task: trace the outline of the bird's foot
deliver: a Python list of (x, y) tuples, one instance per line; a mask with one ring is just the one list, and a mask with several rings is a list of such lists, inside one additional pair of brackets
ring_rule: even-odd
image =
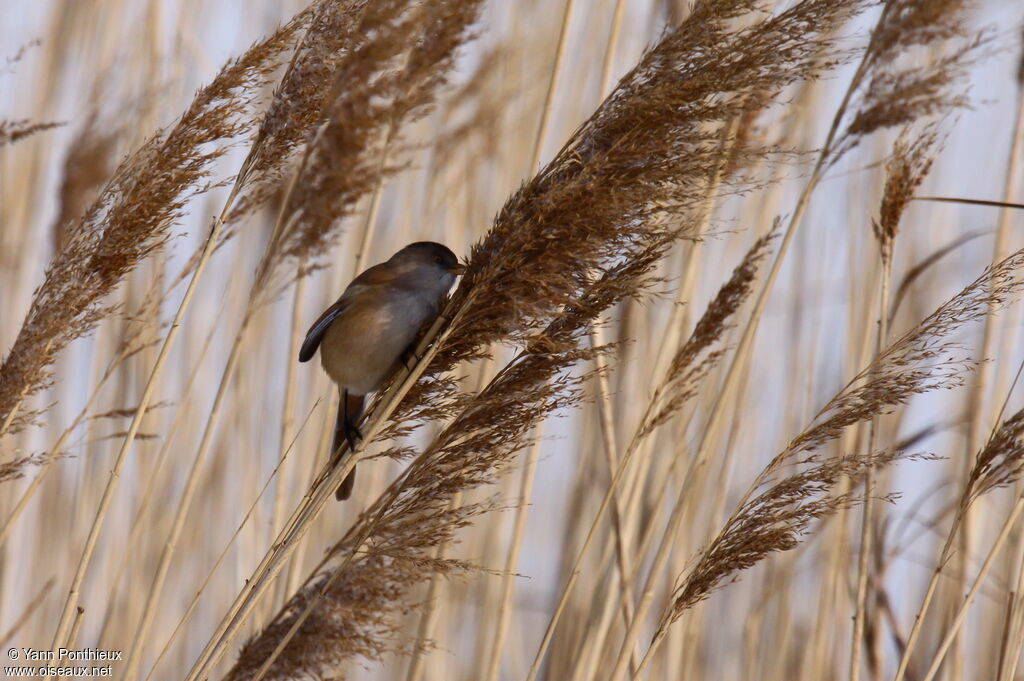
[(407, 371), (411, 372), (419, 360), (419, 358), (416, 354), (414, 348), (410, 347), (403, 352), (401, 356), (401, 360)]
[(358, 427), (353, 424), (345, 423), (343, 435), (344, 433), (345, 438), (348, 443), (350, 450), (354, 450), (356, 448), (358, 441), (363, 440), (363, 436)]

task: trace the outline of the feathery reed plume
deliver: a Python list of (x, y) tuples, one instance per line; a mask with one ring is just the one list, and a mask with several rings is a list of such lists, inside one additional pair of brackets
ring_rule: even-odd
[[(745, 498), (762, 485), (766, 484), (786, 466), (837, 437), (849, 426), (869, 420), (898, 405), (904, 404), (914, 395), (937, 389), (950, 389), (963, 385), (965, 374), (976, 367), (977, 363), (961, 345), (950, 337), (966, 324), (983, 319), (986, 314), (999, 309), (1019, 294), (1024, 285), (1014, 274), (1024, 263), (1024, 249), (990, 267), (977, 279), (877, 355), (873, 362), (850, 381), (814, 418), (811, 426), (795, 438), (761, 473)], [(900, 664), (903, 671), (916, 631), (916, 627)]]
[[(930, 67), (898, 70), (891, 65), (913, 47), (932, 44), (950, 37), (963, 35), (966, 0), (886, 0), (849, 86), (835, 115), (813, 171), (801, 194), (763, 288), (757, 297), (754, 310), (740, 340), (736, 357), (742, 357), (752, 342), (755, 330), (764, 311), (768, 295), (801, 222), (813, 192), (826, 170), (869, 133), (887, 126), (910, 123), (920, 117), (967, 103), (961, 98), (947, 92), (962, 72), (979, 43), (976, 39), (944, 61), (939, 73), (933, 73)], [(706, 461), (708, 436), (719, 422), (725, 397), (734, 389), (739, 363), (733, 360), (698, 447), (697, 461)], [(870, 415), (872, 410), (858, 414), (858, 408), (845, 411), (841, 409), (823, 422), (819, 435), (829, 439), (846, 426)], [(655, 566), (664, 565), (674, 533), (682, 519), (684, 495), (681, 491), (655, 559)], [(653, 575), (658, 571), (652, 569), (643, 596), (649, 603), (653, 595)], [(627, 643), (637, 639), (640, 619), (636, 619), (627, 634)], [(625, 655), (621, 654), (613, 677), (618, 678), (624, 673)], [(910, 387), (912, 383), (899, 387), (911, 390), (901, 398), (894, 394), (895, 399), (907, 399), (919, 386)], [(899, 99), (897, 95), (914, 95), (914, 99)], [(777, 461), (787, 460), (785, 451)]]
[[(481, 7), (481, 1), (441, 0), (389, 0), (362, 6), (359, 21), (351, 25), (343, 56), (335, 61), (329, 95), (322, 101), (325, 108), (308, 140), (269, 241), (260, 260), (244, 314), (224, 368), (158, 566), (127, 663), (129, 677), (134, 673), (176, 548), (197, 487), (201, 465), (210, 450), (232, 377), (241, 359), (241, 344), (260, 305), (274, 298), (279, 289), (271, 285), (280, 264), (293, 257), (309, 263), (325, 251), (346, 211), (381, 179), (378, 165), (369, 162), (374, 155), (366, 153), (379, 132), (389, 127), (392, 131), (430, 105)], [(350, 5), (335, 3), (328, 7), (344, 14)], [(309, 186), (316, 184), (322, 194), (309, 195)], [(404, 67), (398, 68), (399, 57), (405, 57)], [(294, 74), (297, 62), (293, 60), (289, 70)]]
[[(393, 418), (400, 423), (414, 414), (455, 414), (454, 419), (335, 548), (342, 564), (310, 579), (267, 629), (247, 644), (229, 678), (243, 680), (263, 671), (278, 679), (309, 671), (287, 645), (297, 637), (303, 650), (317, 650), (322, 670), (332, 669), (347, 657), (348, 643), (329, 639), (342, 621), (364, 633), (372, 631), (379, 621), (356, 623), (347, 599), (364, 560), (377, 559), (379, 586), (370, 593), (382, 598), (373, 613), (394, 612), (408, 588), (409, 565), (431, 565), (431, 549), (482, 508), (450, 508), (454, 493), (489, 481), (526, 443), (528, 429), (548, 412), (579, 402), (578, 381), (563, 372), (593, 351), (580, 348), (578, 341), (592, 319), (611, 303), (641, 291), (647, 274), (673, 240), (692, 235), (686, 216), (705, 202), (698, 190), (719, 159), (719, 127), (754, 106), (767, 107), (785, 86), (820, 72), (822, 52), (835, 57), (833, 31), (860, 7), (855, 3), (806, 0), (787, 11), (739, 29), (732, 22), (757, 5), (752, 2), (699, 3), (687, 21), (669, 33), (621, 81), (613, 93), (538, 175), (508, 200), (485, 239), (473, 248), (468, 271), (444, 314), (452, 320), (442, 339), (420, 363), (429, 362), (428, 379), (409, 392)], [(451, 383), (438, 377), (462, 360), (485, 356), (492, 342), (520, 344), (523, 352), (476, 396), (439, 400), (433, 386), (450, 387)], [(727, 189), (743, 188), (744, 181), (730, 178)], [(669, 215), (681, 220), (681, 228), (667, 227)], [(762, 157), (770, 151), (759, 147), (744, 152)], [(394, 629), (389, 623), (378, 632), (381, 637)], [(421, 570), (413, 572), (420, 580), (430, 576)], [(382, 418), (371, 406), (369, 419)], [(365, 655), (377, 648), (362, 646)]]
[(720, 289), (717, 295), (708, 305), (686, 343), (679, 347), (670, 364), (665, 377), (652, 396), (649, 409), (649, 416), (645, 416), (636, 435), (637, 439), (645, 437), (671, 418), (690, 399), (695, 396), (700, 385), (711, 370), (718, 363), (725, 351), (721, 349), (708, 352), (731, 326), (730, 321), (736, 312), (749, 296), (760, 265), (768, 252), (768, 247), (777, 238), (780, 221), (776, 220), (773, 228), (769, 233), (755, 241), (741, 262), (734, 270), (730, 278)]
[[(117, 349), (101, 375), (87, 403), (72, 423), (64, 431), (56, 443), (45, 452), (19, 457), (0, 465), (0, 482), (23, 478), (29, 467), (36, 466), (43, 467), (43, 471), (36, 478), (11, 514), (0, 529), (0, 540), (4, 535), (16, 516), (45, 476), (51, 464), (69, 455), (64, 446), (71, 434), (79, 424), (86, 420), (117, 416), (117, 410), (103, 414), (90, 416), (89, 411), (102, 386), (115, 374), (117, 368), (127, 360), (152, 345), (153, 341), (146, 341), (145, 325), (141, 323), (127, 324), (118, 342)], [(143, 297), (137, 308), (125, 315), (126, 319), (144, 319), (152, 316), (161, 301), (160, 292), (152, 286)]]
[[(798, 200), (782, 240), (776, 257), (755, 302), (754, 309), (739, 341), (737, 350), (727, 372), (696, 449), (692, 471), (704, 465), (710, 454), (711, 435), (718, 429), (728, 396), (735, 390), (739, 375), (740, 359), (749, 351), (758, 324), (764, 312), (769, 294), (809, 204), (810, 199), (828, 167), (835, 163), (867, 133), (867, 126), (854, 135), (842, 126), (851, 111), (851, 104), (866, 81), (879, 71), (880, 58), (885, 54), (892, 56), (917, 43), (917, 39), (893, 42), (886, 40), (886, 28), (895, 25), (890, 22), (900, 15), (901, 8), (914, 8), (918, 0), (888, 0), (872, 33), (872, 38), (864, 53), (834, 118), (811, 175)], [(667, 562), (677, 532), (683, 519), (683, 513), (693, 477), (689, 474), (679, 492), (647, 577), (634, 618), (629, 626), (610, 678), (617, 681), (625, 675), (632, 647), (638, 639), (646, 611), (653, 602), (656, 583)], [(950, 12), (961, 5), (957, 0), (949, 0), (947, 8)], [(925, 105), (912, 109), (922, 115), (929, 111)], [(921, 16), (911, 11), (912, 16)]]
[(940, 142), (937, 128), (932, 124), (923, 133), (912, 138), (909, 129), (903, 130), (886, 165), (886, 181), (878, 218), (872, 220), (872, 228), (879, 245), (883, 261), (891, 260), (893, 243), (898, 232), (900, 220), (906, 208), (931, 168), (934, 159), (935, 147)]
[(1024, 411), (1023, 409), (1001, 423), (978, 453), (962, 490), (953, 520), (925, 591), (913, 625), (903, 648), (894, 681), (900, 681), (908, 671), (911, 655), (919, 638), (926, 615), (930, 608), (942, 574), (953, 554), (955, 546), (954, 541), (958, 536), (970, 509), (979, 498), (992, 490), (1008, 486), (1020, 479), (1024, 468)]
[(252, 108), (307, 19), (304, 13), (227, 64), (210, 84), (199, 90), (188, 109), (171, 129), (157, 133), (120, 164), (100, 194), (70, 233), (65, 248), (55, 256), (36, 292), (22, 328), (0, 370), (0, 418), (9, 433), (24, 427), (33, 414), (29, 409), (15, 415), (23, 401), (51, 384), (50, 365), (68, 343), (89, 333), (97, 322), (113, 310), (103, 302), (132, 268), (166, 243), (171, 226), (181, 215), (188, 200), (207, 190), (214, 163), (230, 149), (230, 142), (251, 129), (256, 121)]
[(772, 484), (760, 494), (737, 507), (713, 541), (701, 553), (698, 561), (676, 588), (662, 619), (662, 628), (674, 623), (685, 611), (711, 595), (727, 579), (755, 565), (773, 553), (791, 550), (801, 543), (813, 522), (856, 504), (860, 499), (851, 492), (836, 492), (837, 485), (843, 477), (857, 482), (870, 467), (880, 468), (899, 460), (921, 458), (899, 452), (884, 451), (861, 456), (854, 455), (828, 458), (813, 455), (802, 460), (800, 464), (810, 466)]
[(32, 454), (18, 457), (0, 464), (0, 483), (18, 479), (24, 477), (27, 468), (31, 466), (39, 466), (50, 463), (60, 457), (60, 455), (40, 454)]
[(999, 309), (1017, 296), (1024, 285), (1014, 274), (1024, 263), (1024, 249), (987, 268), (983, 274), (884, 350), (819, 411), (812, 426), (792, 440), (762, 475), (773, 474), (799, 454), (812, 451), (838, 436), (846, 427), (869, 419), (885, 410), (907, 402), (914, 395), (937, 389), (950, 389), (964, 385), (965, 374), (977, 365), (960, 343), (950, 337), (965, 325), (983, 319), (989, 308)]
[[(915, 395), (937, 389), (950, 389), (963, 384), (963, 374), (975, 365), (966, 351), (949, 337), (967, 323), (984, 318), (990, 305), (1000, 307), (1019, 293), (1024, 286), (1013, 274), (1024, 262), (1024, 250), (995, 265), (882, 352), (823, 407), (802, 432), (764, 468), (747, 491), (726, 524), (676, 590), (644, 660), (649, 661), (671, 625), (683, 612), (708, 596), (727, 576), (748, 568), (775, 552), (793, 549), (812, 522), (857, 502), (849, 492), (839, 493), (833, 491), (840, 478), (857, 478), (871, 469), (907, 457), (901, 452), (874, 452), (861, 456), (847, 456), (825, 459), (815, 452), (840, 436), (847, 427), (870, 420)], [(795, 474), (779, 478), (783, 469), (793, 465), (811, 467)]]
[(36, 123), (29, 120), (0, 120), (0, 148), (13, 143), (40, 132), (62, 126), (65, 124), (56, 122)]
[(1009, 486), (1019, 479), (1024, 471), (1024, 410), (1021, 410), (1003, 422), (978, 454), (962, 495), (961, 505), (972, 504), (981, 496), (995, 489)]
[[(452, 495), (492, 482), (525, 445), (531, 428), (549, 413), (576, 405), (584, 397), (580, 386), (587, 376), (567, 373), (578, 362), (603, 350), (579, 347), (593, 318), (612, 304), (639, 291), (646, 276), (667, 246), (666, 236), (660, 236), (642, 246), (586, 286), (580, 299), (526, 343), (526, 348), (477, 395), (458, 397), (459, 413), (366, 512), (330, 552), (341, 564), (312, 576), (265, 630), (246, 644), (227, 679), (251, 679), (278, 652), (264, 679), (296, 678), (306, 674), (325, 677), (355, 655), (378, 660), (384, 651), (400, 652), (404, 646), (394, 638), (400, 616), (411, 605), (404, 602), (410, 589), (436, 571), (449, 574), (474, 568), (462, 561), (434, 557), (433, 547), (452, 540), (456, 531), (495, 506), (491, 501), (452, 507)], [(401, 449), (387, 454), (403, 455)]]
[[(650, 663), (669, 629), (685, 612), (710, 596), (727, 580), (736, 581), (739, 573), (752, 567), (773, 554), (792, 550), (802, 542), (814, 523), (865, 500), (849, 491), (839, 492), (836, 488), (843, 479), (859, 483), (869, 471), (889, 465), (896, 461), (932, 458), (921, 455), (910, 455), (897, 451), (884, 451), (869, 454), (824, 458), (812, 454), (798, 463), (807, 468), (773, 483), (755, 498), (746, 497), (729, 518), (719, 533), (701, 553), (694, 567), (679, 579), (639, 668), (638, 675)], [(887, 495), (884, 499), (892, 501), (896, 495)]]
[(305, 10), (306, 24), (305, 34), (293, 53), (289, 68), (276, 88), (253, 136), (254, 140), (259, 140), (247, 162), (247, 186), (228, 218), (235, 225), (281, 191), (281, 186), (294, 166), (304, 144), (321, 120), (338, 65), (350, 52), (355, 42), (360, 39), (358, 29), (359, 20), (367, 4), (366, 0), (321, 0)]
[[(650, 233), (671, 215), (683, 218), (704, 201), (700, 190), (718, 159), (720, 126), (753, 109), (768, 107), (784, 87), (817, 73), (822, 51), (836, 57), (832, 40), (821, 27), (837, 27), (859, 8), (859, 3), (810, 0), (744, 28), (736, 28), (731, 21), (754, 11), (759, 3), (747, 0), (697, 3), (688, 19), (648, 52), (583, 126), (574, 134), (554, 159), (505, 203), (486, 239), (473, 248), (470, 269), (455, 297), (457, 307), (470, 297), (480, 302), (459, 313), (436, 365), (444, 370), (461, 360), (481, 355), (492, 342), (518, 342), (545, 324), (553, 312), (568, 303), (586, 280), (587, 273), (604, 262), (613, 262), (632, 235)], [(762, 158), (770, 151), (760, 146), (745, 153)], [(744, 185), (732, 177), (725, 187), (735, 192)]]
[(402, 125), (425, 114), (433, 104), (439, 88), (446, 82), (458, 49), (468, 40), (470, 27), (476, 22), (482, 5), (481, 1), (457, 2), (450, 0), (388, 0), (367, 4), (350, 37), (352, 43), (336, 64), (329, 92), (325, 99), (322, 122), (310, 136), (302, 162), (282, 210), (278, 226), (261, 267), (261, 277), (287, 259), (303, 259), (312, 264), (326, 253), (338, 231), (341, 219), (351, 211), (358, 199), (373, 189), (392, 168), (380, 168), (378, 147), (388, 135), (397, 132)]
[[(779, 221), (775, 220), (772, 230), (755, 242), (716, 296), (710, 303), (685, 344), (681, 345), (647, 404), (631, 439), (612, 476), (612, 480), (576, 560), (542, 640), (528, 678), (535, 678), (559, 620), (559, 615), (574, 587), (579, 566), (595, 530), (603, 520), (603, 514), (616, 490), (618, 481), (643, 441), (681, 409), (697, 392), (701, 383), (725, 354), (725, 349), (711, 350), (727, 329), (729, 321), (749, 296), (760, 264), (767, 253), (767, 248), (776, 237)], [(620, 508), (614, 510), (616, 527), (621, 527)], [(676, 462), (674, 458), (666, 475), (671, 476)], [(598, 640), (603, 641), (608, 629), (604, 626)], [(662, 501), (660, 494), (653, 503), (658, 506)], [(629, 570), (619, 570), (625, 574)]]
[(508, 57), (508, 49), (500, 44), (483, 55), (473, 73), (461, 87), (445, 102), (446, 118), (462, 121), (443, 129), (434, 145), (437, 167), (449, 167), (456, 149), (471, 139), (482, 147), (475, 158), (479, 160), (493, 155), (496, 150), (496, 134), (508, 113), (508, 108), (503, 105), (501, 88), (508, 86), (496, 75), (503, 60)]
[[(823, 407), (804, 431), (794, 438), (758, 475), (739, 506), (744, 509), (756, 490), (771, 483), (783, 468), (794, 463), (818, 463), (815, 451), (840, 436), (846, 427), (869, 420), (906, 401), (913, 395), (937, 389), (950, 389), (964, 384), (963, 374), (975, 365), (961, 345), (949, 337), (966, 324), (983, 318), (990, 304), (1000, 307), (1020, 292), (1024, 284), (1015, 278), (1014, 272), (1024, 264), (1024, 250), (987, 269), (985, 273), (883, 351)], [(852, 460), (842, 462), (840, 469), (862, 468)], [(825, 467), (818, 472), (829, 475), (829, 469)], [(868, 458), (879, 455), (873, 452)]]
[[(438, 377), (463, 361), (488, 355), (488, 347), (497, 342), (523, 344), (576, 296), (592, 275), (620, 259), (631, 242), (641, 243), (664, 230), (670, 216), (684, 226), (678, 236), (690, 236), (686, 216), (705, 203), (700, 189), (719, 160), (721, 126), (754, 108), (767, 108), (787, 85), (812, 76), (838, 59), (830, 27), (840, 26), (860, 5), (829, 0), (805, 0), (784, 13), (740, 29), (731, 23), (759, 5), (754, 0), (734, 0), (698, 4), (689, 18), (648, 51), (586, 123), (581, 126), (552, 161), (507, 201), (485, 239), (473, 247), (467, 272), (450, 305), (453, 322), (425, 374), (430, 380), (410, 392), (394, 417), (401, 422), (419, 403), (436, 403), (428, 386), (451, 386)], [(745, 178), (727, 178), (723, 191), (741, 191), (749, 186)], [(751, 158), (764, 158), (773, 151), (760, 146), (742, 152)], [(833, 61), (819, 62), (822, 52), (833, 56)]]
[[(959, 48), (948, 0), (833, 0), (862, 13), (841, 27), (809, 17), (786, 44), (821, 43), (819, 70), (777, 92), (729, 91), (703, 61), (741, 66), (747, 43), (733, 36), (802, 2), (762, 0), (723, 22), (721, 40), (687, 44), (668, 75), (652, 66), (617, 106), (640, 112), (620, 127), (586, 121), (621, 76), (690, 15), (717, 22), (732, 0), (657, 0), (646, 14), (628, 0), (494, 3), (467, 32), (481, 37), (445, 68), (464, 68), (404, 125), (391, 116), (427, 4), (439, 0), (302, 0), (303, 22), (253, 102), (253, 125), (236, 137), (188, 202), (162, 250), (130, 272), (101, 303), (121, 305), (51, 363), (54, 384), (19, 405), (43, 413), (0, 445), (0, 488), (8, 491), (0, 539), (10, 541), (0, 638), (13, 646), (122, 649), (117, 676), (155, 681), (191, 663), (184, 681), (346, 678), (609, 681), (734, 677), (771, 680), (881, 677), (904, 652), (921, 680), (942, 663), (951, 679), (1013, 679), (1024, 634), (1024, 541), (1018, 534), (1024, 419), (1007, 397), (1020, 328), (994, 317), (951, 333), (980, 361), (963, 386), (992, 399), (972, 399), (962, 389), (911, 395), (810, 450), (795, 452), (744, 496), (765, 465), (795, 437), (836, 415), (815, 415), (861, 369), (1011, 248), (1014, 198), (1024, 159), (1024, 91), (1014, 86), (1017, 50), (968, 71), (1006, 84), (977, 105), (980, 123), (961, 131), (972, 153), (931, 169), (943, 187), (1005, 169), (1004, 195), (975, 203), (1000, 210), (996, 255), (968, 268), (995, 229), (970, 231), (945, 204), (916, 211), (904, 201), (915, 189), (914, 137), (957, 119), (939, 113), (871, 135), (832, 165), (875, 71), (925, 64)], [(47, 266), (120, 162), (162, 126), (169, 133), (199, 86), (218, 75), (202, 46), (234, 57), (290, 19), (281, 2), (226, 0), (214, 16), (189, 11), (192, 0), (136, 4), (64, 3), (24, 16), (26, 33), (46, 36), (32, 75), (8, 80), (0, 46), (0, 89), (12, 85), (6, 118), (61, 121), (55, 106), (80, 101), (98, 105), (98, 132), (113, 134), (112, 165), (88, 169), (89, 104), (60, 128), (0, 149), (0, 209), (0, 248), (7, 356)], [(501, 225), (532, 253), (516, 262), (496, 245), (476, 263), (480, 294), (465, 280), (367, 411), (361, 439), (328, 466), (329, 406), (295, 384), (303, 317), (354, 259), (361, 272), (382, 244), (432, 238), (468, 255), (519, 188), (530, 194)], [(650, 83), (661, 80), (709, 107), (664, 105), (676, 120), (696, 118), (710, 150), (688, 153), (685, 124), (646, 134)], [(589, 238), (590, 225), (631, 247), (545, 263), (575, 272), (567, 285), (533, 265), (549, 242)], [(325, 184), (339, 199), (291, 255), (283, 247), (304, 215), (296, 195), (326, 158)], [(882, 460), (922, 449), (921, 438), (952, 433), (968, 417), (967, 438), (940, 438), (960, 453), (943, 462)], [(476, 334), (473, 316), (495, 314), (506, 282), (514, 289), (515, 318), (490, 339)], [(628, 278), (614, 269), (645, 256), (636, 235), (674, 242), (650, 271)], [(359, 138), (334, 149), (320, 137), (344, 97)], [(368, 479), (361, 498), (341, 508), (332, 503), (337, 484), (358, 461)], [(1013, 42), (1021, 33), (1004, 3), (972, 3), (1004, 25), (994, 34)], [(844, 217), (794, 238), (808, 203)], [(874, 56), (856, 88), (847, 86), (871, 42), (906, 46)], [(120, 341), (137, 331), (148, 350), (126, 363)], [(625, 298), (590, 320), (601, 299), (612, 278)], [(337, 83), (342, 70), (364, 80), (355, 89), (395, 92), (366, 98)], [(151, 312), (136, 312), (147, 281), (161, 298)], [(561, 154), (567, 161), (533, 187), (531, 176)], [(167, 104), (198, 69), (206, 74), (178, 103)], [(786, 236), (760, 245), (781, 210)], [(921, 37), (891, 28), (914, 13)], [(715, 106), (736, 100), (742, 112), (722, 121)], [(930, 576), (937, 585), (930, 611), (920, 600)], [(568, 137), (603, 134), (563, 153)], [(359, 222), (355, 252), (337, 251)], [(899, 369), (929, 371), (945, 354)], [(660, 162), (695, 181), (650, 172)], [(901, 491), (911, 499), (889, 508), (884, 495)], [(935, 239), (935, 219), (956, 233)], [(157, 433), (162, 446), (135, 441)]]
[[(966, 17), (974, 4), (969, 0), (887, 0), (854, 82), (855, 91), (850, 101), (848, 122), (835, 147), (834, 162), (868, 135), (880, 129), (907, 125), (927, 116), (945, 115), (952, 109), (968, 107), (970, 101), (957, 89), (964, 78), (967, 68), (977, 60), (988, 39), (982, 35), (972, 35)], [(956, 44), (951, 53), (918, 66), (907, 66), (902, 63), (914, 48), (936, 46), (944, 41)]]
[[(896, 143), (887, 165), (887, 176), (878, 219), (872, 219), (872, 229), (878, 245), (882, 268), (878, 292), (879, 297), (878, 320), (873, 348), (876, 353), (881, 351), (889, 335), (888, 313), (892, 274), (892, 255), (902, 214), (931, 167), (932, 149), (936, 141), (935, 125), (932, 124), (912, 142), (908, 142), (910, 127), (905, 128)], [(876, 514), (873, 495), (875, 484), (875, 468), (869, 465), (864, 483), (854, 615), (850, 661), (850, 681), (858, 681), (861, 652), (865, 639), (869, 647), (869, 665), (878, 668), (875, 639), (867, 637), (870, 620), (868, 594), (871, 574), (872, 530)], [(866, 448), (869, 453), (876, 448), (879, 429), (879, 418), (870, 420)], [(885, 21), (880, 28), (885, 29)]]

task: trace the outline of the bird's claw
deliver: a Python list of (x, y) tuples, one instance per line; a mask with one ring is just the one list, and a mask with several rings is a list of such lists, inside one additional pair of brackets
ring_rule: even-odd
[(349, 423), (344, 423), (344, 436), (351, 450), (356, 448), (358, 441), (362, 440), (363, 436), (358, 427)]
[(410, 348), (402, 353), (401, 359), (406, 370), (411, 372), (415, 366), (419, 359), (416, 354), (414, 349)]

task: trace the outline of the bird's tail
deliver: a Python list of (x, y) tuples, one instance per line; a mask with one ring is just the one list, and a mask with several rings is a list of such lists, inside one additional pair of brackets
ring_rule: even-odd
[[(343, 389), (340, 396), (332, 444), (332, 456), (340, 458), (341, 447), (347, 442), (351, 450), (355, 447), (356, 441), (362, 437), (357, 426), (364, 404), (364, 395), (354, 395)], [(348, 499), (351, 495), (354, 485), (356, 471), (354, 467), (336, 491), (335, 496), (339, 501)]]

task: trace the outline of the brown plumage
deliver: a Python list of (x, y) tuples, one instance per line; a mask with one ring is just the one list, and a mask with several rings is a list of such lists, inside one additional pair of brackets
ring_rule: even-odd
[[(332, 456), (339, 457), (344, 443), (353, 449), (361, 436), (358, 427), (365, 395), (380, 388), (412, 344), (421, 328), (435, 319), (440, 310), (440, 303), (462, 269), (455, 255), (445, 246), (432, 242), (417, 242), (403, 248), (387, 261), (370, 268), (355, 278), (337, 301), (324, 312), (310, 328), (300, 350), (299, 361), (306, 362), (320, 349), (322, 367), (339, 387), (339, 405), (332, 446)], [(343, 500), (350, 496), (354, 483), (354, 468), (336, 492), (336, 499)]]

